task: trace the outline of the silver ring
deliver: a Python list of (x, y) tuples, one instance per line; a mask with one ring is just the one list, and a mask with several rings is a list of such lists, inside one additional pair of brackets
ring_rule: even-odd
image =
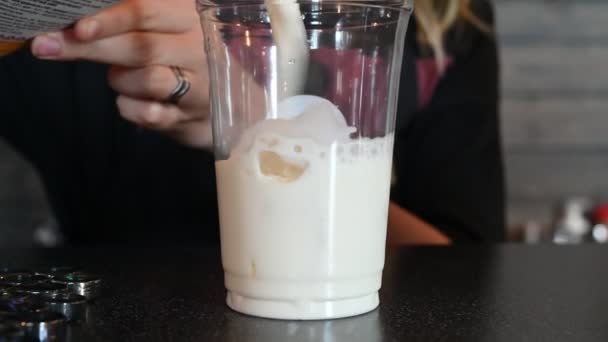
[(180, 67), (172, 66), (171, 68), (178, 82), (177, 86), (175, 88), (167, 98), (165, 102), (170, 104), (177, 105), (181, 99), (188, 93), (191, 88), (191, 84), (189, 80), (185, 76)]

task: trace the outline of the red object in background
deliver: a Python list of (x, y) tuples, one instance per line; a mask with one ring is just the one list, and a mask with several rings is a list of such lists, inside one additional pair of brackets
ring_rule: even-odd
[(608, 203), (601, 203), (594, 209), (592, 217), (595, 223), (608, 223)]

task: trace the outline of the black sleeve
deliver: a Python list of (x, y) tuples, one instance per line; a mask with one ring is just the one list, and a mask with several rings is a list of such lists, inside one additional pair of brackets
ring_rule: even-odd
[[(504, 240), (504, 188), (502, 155), (499, 129), (498, 106), (499, 97), (498, 84), (499, 69), (495, 37), (469, 27), (465, 33), (467, 41), (459, 46), (468, 46), (467, 52), (454, 55), (454, 60), (441, 81), (429, 106), (417, 113), (406, 127), (397, 132), (395, 150), (396, 183), (393, 189), (392, 200), (440, 229), (456, 242), (469, 241), (495, 242)], [(488, 23), (493, 24), (492, 7), (485, 1), (476, 1), (475, 10), (479, 17)]]
[[(0, 117), (0, 139), (3, 139), (33, 165), (38, 172), (45, 187), (46, 193), (54, 212), (63, 225), (71, 221), (71, 213), (79, 213), (78, 206), (80, 202), (65, 200), (81, 192), (77, 185), (77, 176), (79, 169), (75, 167), (73, 151), (83, 145), (75, 139), (77, 133), (74, 107), (72, 63), (63, 63), (38, 60), (33, 57), (29, 49), (25, 48), (13, 54), (0, 59), (0, 99), (2, 106)], [(63, 179), (70, 179), (67, 187)]]
[(13, 65), (21, 58), (22, 52), (19, 52), (13, 55), (0, 58), (0, 100), (2, 107), (0, 117), (0, 137), (4, 138), (9, 144), (14, 145), (20, 138), (19, 132), (25, 129), (23, 120), (31, 115), (27, 112), (29, 108), (23, 106), (24, 100), (23, 92), (20, 86), (19, 75), (20, 68)]
[(188, 148), (157, 132), (143, 129), (121, 118), (115, 103), (116, 93), (107, 85), (107, 65), (83, 62), (53, 62), (38, 60), (26, 49), (0, 60), (0, 99), (3, 105), (0, 114), (0, 139), (4, 139), (30, 161), (37, 170), (44, 185), (50, 205), (69, 243), (105, 243), (135, 241), (219, 241), (215, 179), (213, 155), (205, 151)]
[(23, 49), (11, 55), (0, 59), (0, 100), (2, 104), (2, 109), (0, 117), (0, 138), (4, 138), (9, 144), (37, 167), (48, 162), (52, 155), (53, 160), (49, 163), (57, 164), (62, 153), (58, 153), (58, 147), (69, 144), (66, 134), (69, 130), (71, 123), (64, 118), (71, 115), (73, 99), (70, 90), (71, 74), (69, 64), (37, 60), (33, 57), (28, 49)]

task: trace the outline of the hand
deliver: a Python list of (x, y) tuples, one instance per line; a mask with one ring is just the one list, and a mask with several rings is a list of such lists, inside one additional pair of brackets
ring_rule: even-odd
[[(71, 60), (82, 59), (111, 65), (109, 80), (111, 87), (119, 93), (117, 102), (121, 115), (128, 120), (145, 127), (162, 131), (189, 145), (196, 146), (209, 146), (211, 142), (208, 78), (205, 53), (203, 47), (203, 36), (194, 0), (126, 0), (93, 16), (82, 19), (71, 29), (35, 37), (32, 46), (33, 55), (43, 59), (58, 60)], [(170, 66), (180, 67), (193, 87), (176, 105), (165, 102), (177, 85), (178, 81)]]

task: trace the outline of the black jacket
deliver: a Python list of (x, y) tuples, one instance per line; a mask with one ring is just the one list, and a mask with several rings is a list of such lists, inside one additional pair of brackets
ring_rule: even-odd
[[(3, 103), (0, 118), (0, 135), (27, 158), (40, 173), (52, 207), (67, 237), (74, 242), (111, 242), (156, 240), (204, 241), (215, 242), (219, 237), (213, 156), (208, 152), (187, 148), (157, 133), (138, 128), (120, 118), (115, 103), (116, 94), (108, 87), (106, 80), (107, 66), (82, 62), (62, 63), (35, 60), (28, 51), (22, 51), (0, 60), (0, 97)], [(416, 61), (425, 54), (414, 43), (414, 29), (408, 35), (408, 46), (402, 74), (395, 155), (396, 184), (392, 193), (393, 200), (441, 229), (456, 241), (500, 241), (504, 238), (503, 181), (497, 110), (498, 96), (498, 70), (496, 44), (492, 37), (466, 26), (463, 32), (455, 32), (451, 40), (454, 44), (450, 51), (454, 59), (427, 107), (419, 109)], [(492, 22), (492, 13), (487, 3), (478, 1), (476, 11), (485, 21)]]

